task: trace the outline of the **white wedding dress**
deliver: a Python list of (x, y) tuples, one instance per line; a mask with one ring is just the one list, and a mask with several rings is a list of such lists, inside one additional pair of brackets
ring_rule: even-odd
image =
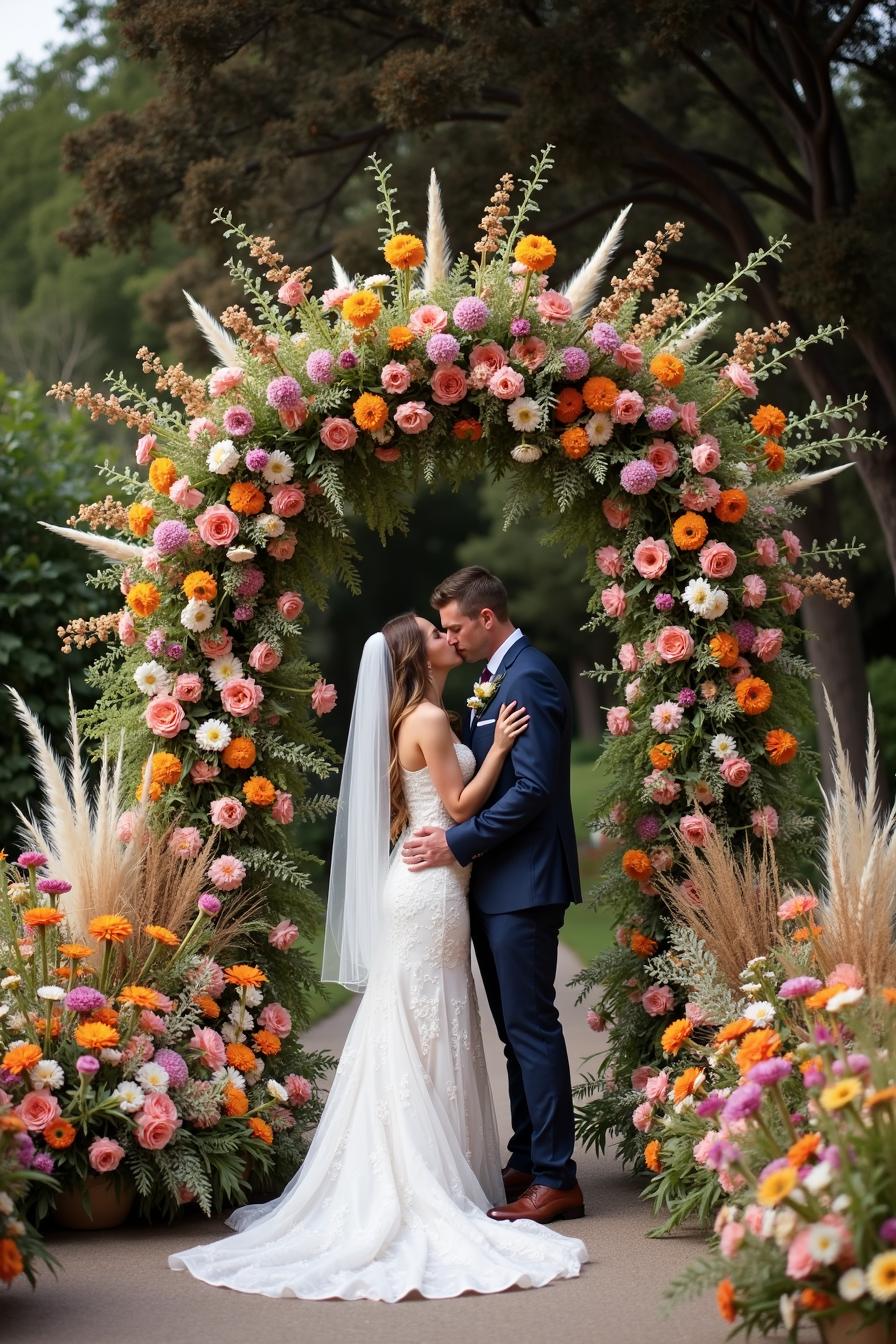
[[(427, 1299), (536, 1286), (577, 1275), (588, 1254), (582, 1242), (530, 1221), (503, 1223), (487, 1218), (487, 1207), (504, 1201), (497, 1131), (484, 1057), (476, 995), (471, 972), (467, 870), (455, 865), (413, 873), (402, 863), (398, 841), (382, 895), (378, 936), (367, 988), (351, 1027), (320, 1123), (303, 1166), (276, 1201), (235, 1211), (228, 1222), (239, 1235), (173, 1255), (168, 1263), (210, 1284), (261, 1295), (396, 1301), (415, 1291)], [(411, 827), (451, 824), (427, 769), (403, 773)], [(459, 742), (456, 747), (465, 782), (475, 773), (473, 753)]]

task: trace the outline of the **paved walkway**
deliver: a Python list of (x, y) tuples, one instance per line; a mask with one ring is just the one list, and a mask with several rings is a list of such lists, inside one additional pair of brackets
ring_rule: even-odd
[[(639, 1344), (662, 1333), (663, 1344), (722, 1344), (726, 1331), (710, 1298), (680, 1308), (666, 1320), (662, 1318), (661, 1289), (702, 1247), (697, 1236), (653, 1241), (645, 1236), (653, 1224), (649, 1207), (638, 1198), (638, 1186), (611, 1157), (578, 1154), (588, 1217), (568, 1225), (568, 1231), (586, 1241), (591, 1258), (580, 1277), (536, 1290), (426, 1302), (414, 1300), (396, 1304), (314, 1302), (256, 1297), (215, 1289), (167, 1269), (166, 1256), (174, 1250), (222, 1235), (222, 1224), (191, 1216), (171, 1227), (128, 1227), (114, 1232), (50, 1234), (50, 1246), (62, 1264), (57, 1280), (42, 1272), (36, 1294), (22, 1282), (0, 1297), (0, 1339), (17, 1344), (190, 1344), (250, 1344), (261, 1339), (351, 1344), (537, 1344)], [(601, 1042), (588, 1029), (571, 991), (562, 988), (558, 996), (573, 1068)], [(354, 1000), (311, 1030), (309, 1045), (339, 1053), (355, 1009)], [(503, 1057), (486, 1010), (483, 1023), (499, 1125), (507, 1125)], [(578, 967), (573, 955), (564, 948), (557, 982), (563, 986)]]

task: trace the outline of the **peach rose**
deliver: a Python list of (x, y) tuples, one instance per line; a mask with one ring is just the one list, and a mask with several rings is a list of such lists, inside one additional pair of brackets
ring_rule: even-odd
[(280, 824), (288, 824), (293, 820), (294, 812), (294, 806), (291, 793), (277, 789), (274, 803), (271, 808), (271, 817)]
[(543, 321), (553, 324), (562, 324), (570, 319), (572, 312), (572, 303), (570, 299), (556, 290), (548, 289), (539, 295), (536, 301), (536, 308)]
[(48, 1124), (59, 1118), (61, 1110), (58, 1100), (47, 1090), (34, 1090), (25, 1094), (15, 1111), (30, 1132), (42, 1132)]
[(631, 342), (624, 342), (618, 346), (613, 355), (614, 362), (617, 366), (633, 372), (639, 371), (643, 364), (643, 352), (638, 346)]
[(198, 703), (201, 699), (203, 692), (203, 685), (201, 677), (195, 673), (184, 673), (177, 676), (172, 694), (177, 700), (188, 703)]
[(433, 416), (424, 402), (415, 400), (402, 403), (397, 407), (394, 413), (395, 423), (403, 433), (411, 435), (422, 433), (428, 428), (432, 420)]
[(510, 401), (522, 396), (525, 390), (525, 380), (522, 374), (508, 366), (500, 369), (489, 378), (488, 385), (488, 390), (491, 394), (504, 401)]
[(335, 685), (327, 682), (322, 678), (318, 678), (312, 689), (311, 698), (311, 706), (314, 712), (319, 716), (329, 713), (335, 708), (337, 701), (337, 691)]
[(627, 606), (625, 591), (620, 584), (612, 584), (603, 590), (601, 594), (601, 603), (607, 615), (615, 619), (620, 618), (625, 614)]
[(223, 708), (235, 717), (248, 717), (260, 705), (264, 698), (264, 692), (260, 685), (251, 678), (240, 677), (231, 679), (220, 689), (220, 696)]
[(472, 347), (469, 357), (470, 370), (484, 369), (489, 378), (499, 369), (508, 363), (507, 354), (501, 345), (493, 341), (488, 341)]
[(320, 428), (320, 438), (324, 445), (332, 451), (345, 451), (351, 448), (357, 442), (358, 432), (354, 424), (346, 418), (329, 416), (323, 422)]
[(653, 1016), (662, 1016), (670, 1012), (674, 1003), (674, 994), (670, 987), (665, 985), (652, 985), (641, 995), (641, 1003), (648, 1015)]
[(189, 1044), (192, 1048), (198, 1052), (203, 1065), (211, 1070), (215, 1070), (223, 1067), (226, 1061), (226, 1048), (223, 1039), (217, 1031), (210, 1027), (197, 1027), (194, 1032)]
[(292, 1018), (287, 1008), (276, 1002), (271, 1002), (266, 1005), (259, 1014), (258, 1020), (262, 1028), (272, 1032), (281, 1039), (286, 1039), (290, 1034), (292, 1027)]
[(174, 482), (169, 491), (169, 498), (178, 506), (189, 510), (197, 508), (205, 498), (204, 492), (192, 487), (189, 477), (185, 475)]
[(406, 365), (398, 361), (391, 361), (385, 365), (381, 371), (380, 379), (382, 387), (388, 392), (395, 394), (403, 394), (411, 384), (411, 374)]
[(214, 800), (210, 805), (209, 811), (212, 823), (225, 829), (232, 829), (238, 826), (244, 819), (246, 815), (246, 810), (244, 806), (237, 798), (225, 796)]
[(671, 558), (669, 547), (665, 541), (647, 537), (636, 546), (633, 556), (633, 562), (636, 569), (643, 579), (656, 580), (665, 573)]
[(737, 556), (733, 549), (724, 542), (710, 541), (702, 547), (699, 553), (699, 560), (702, 571), (706, 576), (715, 579), (721, 579), (729, 577), (734, 573), (737, 565)]
[(125, 1150), (116, 1140), (106, 1137), (98, 1137), (90, 1145), (88, 1151), (89, 1164), (94, 1171), (104, 1174), (111, 1173), (117, 1169), (125, 1155)]
[(673, 475), (678, 466), (678, 454), (674, 444), (665, 440), (655, 439), (651, 443), (646, 456), (647, 460), (654, 469), (658, 479), (663, 479)]
[(511, 359), (517, 363), (521, 364), (530, 372), (535, 372), (545, 362), (548, 352), (548, 347), (545, 341), (536, 336), (531, 335), (514, 342), (510, 350)]
[(144, 1114), (138, 1116), (135, 1133), (138, 1144), (145, 1149), (152, 1151), (158, 1151), (166, 1147), (171, 1141), (175, 1134), (180, 1122), (173, 1123), (167, 1120), (153, 1118)]
[(709, 435), (703, 435), (693, 446), (691, 452), (691, 458), (693, 466), (698, 473), (703, 474), (713, 471), (719, 465), (721, 458), (718, 440)]
[(737, 788), (742, 787), (750, 776), (752, 769), (750, 762), (740, 756), (732, 756), (724, 759), (721, 764), (720, 772), (725, 781), (732, 787)]
[(204, 656), (211, 659), (228, 654), (232, 651), (232, 637), (225, 631), (221, 631), (216, 634), (205, 635), (199, 639), (200, 649)]
[(596, 553), (595, 562), (600, 572), (609, 577), (619, 577), (623, 571), (623, 565), (621, 553), (615, 546), (603, 546)]
[(266, 551), (274, 559), (278, 561), (286, 561), (292, 558), (297, 544), (297, 537), (293, 534), (288, 532), (278, 538), (272, 539), (267, 542)]
[(279, 487), (270, 495), (270, 507), (272, 512), (280, 517), (294, 517), (303, 511), (305, 506), (305, 494), (298, 486), (287, 484)]
[(172, 695), (158, 695), (151, 698), (144, 713), (144, 719), (151, 732), (157, 736), (169, 739), (176, 737), (187, 725), (186, 717), (179, 701)]
[(442, 332), (446, 329), (448, 322), (448, 313), (439, 306), (431, 303), (420, 306), (411, 313), (408, 324), (416, 336), (425, 337)]
[(685, 841), (695, 846), (703, 845), (715, 828), (712, 822), (702, 813), (695, 813), (682, 816), (679, 825), (680, 834)]
[(223, 547), (231, 545), (239, 531), (239, 518), (226, 505), (218, 503), (210, 506), (196, 518), (196, 527), (203, 542), (208, 546)]
[(220, 774), (220, 767), (203, 761), (198, 761), (190, 769), (189, 776), (192, 783), (197, 784), (201, 784), (209, 782), (215, 778)]
[(401, 449), (397, 446), (391, 446), (379, 445), (374, 448), (374, 455), (380, 462), (389, 463), (399, 460), (401, 453)]
[(463, 400), (467, 392), (467, 379), (463, 369), (453, 364), (444, 364), (436, 367), (430, 379), (434, 402), (441, 405), (453, 405)]
[(656, 641), (656, 651), (662, 661), (671, 664), (687, 660), (694, 654), (694, 641), (688, 630), (681, 626), (666, 626), (660, 632)]
[(700, 422), (696, 404), (694, 400), (678, 405), (679, 424), (683, 432), (691, 437), (696, 437), (700, 430)]
[(290, 590), (283, 593), (277, 598), (277, 609), (284, 620), (291, 621), (297, 619), (304, 609), (304, 601), (298, 593)]
[(278, 301), (289, 307), (295, 307), (303, 303), (306, 295), (305, 284), (299, 276), (292, 276), (278, 288)]
[(605, 498), (601, 503), (601, 508), (606, 520), (611, 527), (618, 530), (622, 530), (628, 527), (631, 517), (631, 509), (628, 505)]
[(271, 645), (265, 641), (260, 641), (251, 650), (248, 660), (250, 667), (262, 674), (268, 673), (277, 668), (282, 660), (282, 655)]
[(277, 411), (281, 426), (285, 429), (294, 431), (302, 427), (308, 417), (308, 407), (303, 403), (297, 407), (281, 408)]

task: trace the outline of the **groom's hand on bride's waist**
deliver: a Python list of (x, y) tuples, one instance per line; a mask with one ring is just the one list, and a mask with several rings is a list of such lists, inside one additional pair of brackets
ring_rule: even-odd
[(444, 828), (424, 827), (416, 830), (403, 846), (402, 853), (403, 862), (412, 870), (421, 871), (430, 868), (452, 864), (455, 860), (447, 843)]

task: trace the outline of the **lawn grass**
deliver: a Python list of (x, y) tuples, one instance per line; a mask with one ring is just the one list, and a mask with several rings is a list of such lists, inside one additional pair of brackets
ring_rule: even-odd
[[(309, 1026), (331, 1014), (353, 996), (352, 992), (335, 983), (319, 983), (310, 997)], [(320, 966), (322, 959), (324, 936), (324, 929), (322, 925), (308, 948), (309, 955), (316, 966)]]

